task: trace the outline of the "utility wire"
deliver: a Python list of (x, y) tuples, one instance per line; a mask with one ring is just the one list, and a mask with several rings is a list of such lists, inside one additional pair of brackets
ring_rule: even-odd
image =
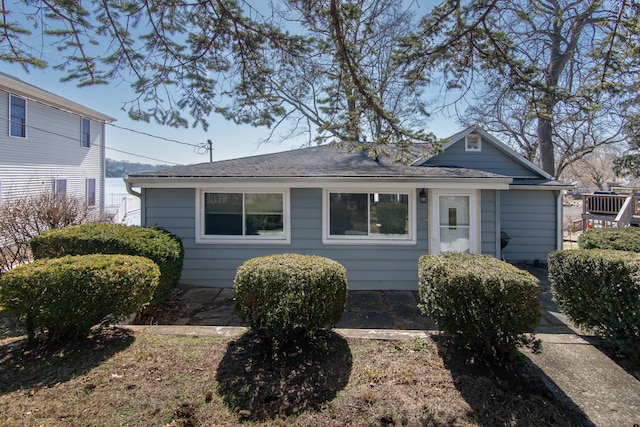
[[(100, 147), (104, 147), (105, 149), (114, 151), (134, 156), (140, 158), (142, 158), (159, 162), (166, 164), (181, 165), (181, 164), (174, 162), (164, 160), (129, 152), (109, 147), (103, 144), (96, 143), (92, 143), (92, 145), (96, 145)], [(80, 142), (80, 138), (72, 137), (68, 135), (57, 133), (47, 129), (43, 129), (32, 125), (25, 125), (28, 129), (32, 129), (36, 130), (53, 135), (70, 140)], [(178, 142), (177, 140), (172, 142)], [(194, 145), (192, 144), (186, 144), (189, 145)], [(164, 139), (159, 137), (157, 138)]]
[(184, 145), (190, 146), (195, 148), (199, 148), (202, 144), (193, 144), (180, 141), (164, 137), (159, 136), (144, 132), (116, 125), (112, 123), (108, 123), (108, 125), (116, 128), (129, 131), (135, 133), (155, 138)]

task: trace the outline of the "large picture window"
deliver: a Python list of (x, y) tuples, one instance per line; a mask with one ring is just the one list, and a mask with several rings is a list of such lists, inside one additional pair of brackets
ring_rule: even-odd
[(409, 193), (395, 192), (338, 192), (328, 191), (328, 233), (325, 233), (325, 239), (334, 240), (382, 239), (407, 241), (412, 239), (410, 199)]
[(248, 240), (254, 240), (258, 241), (267, 240), (286, 240), (288, 235), (287, 229), (285, 193), (277, 192), (206, 192), (202, 193), (202, 204), (203, 216), (201, 238), (205, 240)]

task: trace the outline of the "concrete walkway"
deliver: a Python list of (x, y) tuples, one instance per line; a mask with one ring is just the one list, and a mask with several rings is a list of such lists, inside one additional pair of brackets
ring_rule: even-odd
[[(592, 344), (596, 338), (581, 334), (559, 310), (552, 300), (546, 269), (538, 268), (528, 269), (541, 280), (542, 296), (542, 319), (536, 331), (537, 337), (544, 343), (540, 355), (524, 351), (532, 366), (556, 397), (574, 411), (584, 426), (621, 427), (640, 426), (640, 374), (628, 372)], [(417, 307), (418, 295), (416, 291), (350, 291), (346, 310), (335, 331), (347, 337), (377, 339), (411, 339), (429, 333), (437, 333), (437, 328), (429, 318), (421, 314)], [(174, 311), (169, 325), (141, 326), (133, 327), (160, 333), (187, 335), (220, 334), (233, 337), (247, 330), (232, 310), (233, 294), (231, 288), (211, 288), (181, 287), (177, 293)]]

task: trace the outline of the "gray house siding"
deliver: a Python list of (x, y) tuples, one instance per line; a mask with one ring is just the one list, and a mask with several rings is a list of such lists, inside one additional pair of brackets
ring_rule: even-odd
[(482, 254), (486, 254), (498, 257), (500, 256), (496, 246), (497, 238), (496, 222), (497, 220), (496, 191), (492, 190), (483, 190), (481, 193), (480, 209), (481, 213), (481, 239), (480, 250)]
[(557, 191), (539, 191), (512, 190), (500, 192), (501, 207), (500, 213), (501, 219), (501, 228), (509, 234), (511, 238), (510, 242), (503, 252), (505, 260), (509, 262), (536, 261), (546, 262), (548, 253), (556, 250), (558, 232), (556, 222), (558, 205), (557, 196)]
[(420, 256), (427, 253), (427, 204), (417, 204), (417, 245), (331, 245), (322, 243), (322, 189), (296, 188), (291, 189), (291, 245), (247, 244), (195, 244), (195, 189), (144, 189), (144, 199), (143, 226), (156, 225), (182, 238), (185, 254), (182, 283), (192, 285), (223, 287), (232, 286), (236, 270), (246, 260), (254, 257), (278, 253), (297, 253), (324, 256), (340, 262), (347, 270), (349, 289), (417, 289), (417, 263)]
[(480, 170), (513, 177), (538, 177), (533, 171), (527, 168), (521, 163), (510, 157), (505, 153), (483, 139), (480, 152), (469, 151), (465, 151), (465, 141), (463, 137), (462, 139), (454, 143), (443, 152), (428, 160), (424, 165), (433, 166), (453, 166)]

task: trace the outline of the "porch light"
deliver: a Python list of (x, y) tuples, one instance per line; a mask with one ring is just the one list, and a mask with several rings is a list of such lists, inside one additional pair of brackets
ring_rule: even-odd
[(420, 203), (427, 203), (427, 195), (424, 189), (422, 189), (419, 194), (419, 199)]

